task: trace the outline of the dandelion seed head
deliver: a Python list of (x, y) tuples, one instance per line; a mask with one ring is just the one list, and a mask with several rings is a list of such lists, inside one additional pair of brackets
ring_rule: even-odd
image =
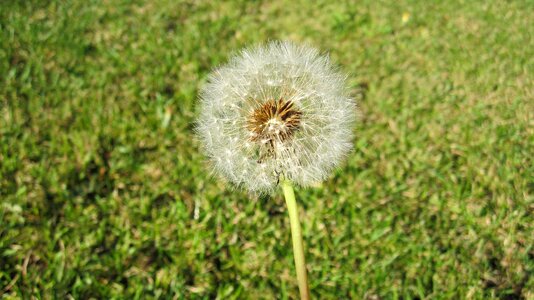
[(356, 106), (345, 88), (345, 79), (330, 62), (328, 57), (309, 47), (299, 46), (289, 42), (273, 42), (266, 45), (243, 50), (225, 65), (213, 71), (200, 93), (200, 116), (198, 120), (197, 131), (215, 171), (234, 183), (254, 192), (269, 192), (276, 187), (280, 174), (301, 186), (307, 186), (325, 179), (350, 151), (352, 147), (353, 127), (356, 117)]

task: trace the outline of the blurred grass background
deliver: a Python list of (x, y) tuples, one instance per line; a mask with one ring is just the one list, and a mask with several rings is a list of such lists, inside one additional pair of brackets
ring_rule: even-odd
[(363, 111), (353, 152), (346, 164), (321, 186), (296, 192), (301, 209), (312, 294), (318, 299), (534, 299), (533, 219), (534, 203), (534, 1), (360, 1), (356, 2), (256, 1), (5, 1), (0, 4), (0, 293), (3, 298), (248, 299), (296, 299), (297, 292), (287, 215), (281, 194), (254, 198), (211, 176), (192, 133), (198, 91), (210, 70), (242, 47), (272, 39), (285, 39), (308, 43), (327, 52), (349, 77), (349, 84)]

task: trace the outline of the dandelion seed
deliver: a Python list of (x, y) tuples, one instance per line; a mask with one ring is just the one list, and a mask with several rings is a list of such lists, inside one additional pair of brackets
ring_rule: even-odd
[(197, 130), (216, 172), (238, 185), (255, 192), (271, 192), (276, 186), (281, 176), (301, 186), (309, 186), (326, 178), (348, 153), (352, 147), (352, 130), (356, 115), (356, 104), (347, 94), (344, 76), (338, 73), (327, 57), (320, 54), (317, 50), (285, 42), (273, 42), (267, 45), (244, 50), (227, 64), (213, 72), (201, 92), (201, 110)]

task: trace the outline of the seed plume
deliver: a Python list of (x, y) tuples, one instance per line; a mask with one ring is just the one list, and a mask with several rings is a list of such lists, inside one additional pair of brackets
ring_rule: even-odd
[(270, 192), (276, 187), (280, 175), (300, 186), (308, 186), (325, 179), (350, 151), (352, 147), (353, 128), (358, 108), (346, 89), (345, 78), (331, 62), (327, 55), (322, 55), (315, 49), (286, 42), (272, 42), (266, 45), (245, 49), (222, 66), (212, 72), (200, 93), (200, 114), (197, 124), (197, 130), (214, 170), (232, 182), (254, 192)]

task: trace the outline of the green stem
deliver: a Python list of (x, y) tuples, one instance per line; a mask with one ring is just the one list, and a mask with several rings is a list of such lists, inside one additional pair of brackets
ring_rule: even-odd
[(283, 179), (282, 182), (282, 186), (289, 215), (292, 236), (292, 240), (297, 277), (301, 300), (309, 300), (310, 298), (305, 260), (302, 235), (295, 196), (292, 184), (289, 180)]

